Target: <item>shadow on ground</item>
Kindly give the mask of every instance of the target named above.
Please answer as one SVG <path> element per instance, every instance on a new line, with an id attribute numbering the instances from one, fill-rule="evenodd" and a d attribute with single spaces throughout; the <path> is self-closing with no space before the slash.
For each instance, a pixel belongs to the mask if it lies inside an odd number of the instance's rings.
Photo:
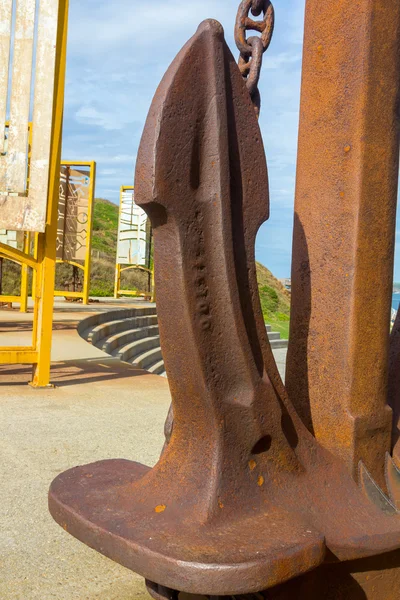
<path id="1" fill-rule="evenodd" d="M 61 387 L 126 379 L 139 376 L 144 377 L 159 377 L 113 358 L 91 358 L 82 360 L 57 362 L 52 364 L 51 371 L 51 384 L 57 387 Z M 31 381 L 32 375 L 32 367 L 29 365 L 0 365 L 0 387 L 17 386 L 26 385 Z"/>

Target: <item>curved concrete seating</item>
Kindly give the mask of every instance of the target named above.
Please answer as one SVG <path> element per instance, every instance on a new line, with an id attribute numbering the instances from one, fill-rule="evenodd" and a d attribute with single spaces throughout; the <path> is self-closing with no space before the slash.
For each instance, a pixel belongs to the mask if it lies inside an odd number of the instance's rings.
<path id="1" fill-rule="evenodd" d="M 156 307 L 151 305 L 141 308 L 122 309 L 93 315 L 80 323 L 78 330 L 81 337 L 104 352 L 121 360 L 158 375 L 165 376 L 165 371 L 160 344 Z M 288 341 L 280 339 L 280 333 L 272 331 L 271 325 L 266 325 L 268 337 L 273 350 L 287 347 Z"/>

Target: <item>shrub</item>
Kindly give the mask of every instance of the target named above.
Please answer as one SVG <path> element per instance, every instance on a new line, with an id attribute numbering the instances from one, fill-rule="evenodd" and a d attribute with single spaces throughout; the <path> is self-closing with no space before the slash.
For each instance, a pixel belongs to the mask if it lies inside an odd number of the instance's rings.
<path id="1" fill-rule="evenodd" d="M 277 311 L 279 303 L 279 298 L 277 292 L 269 286 L 265 285 L 259 288 L 260 293 L 260 297 L 262 309 L 264 314 L 268 314 L 274 313 Z"/>

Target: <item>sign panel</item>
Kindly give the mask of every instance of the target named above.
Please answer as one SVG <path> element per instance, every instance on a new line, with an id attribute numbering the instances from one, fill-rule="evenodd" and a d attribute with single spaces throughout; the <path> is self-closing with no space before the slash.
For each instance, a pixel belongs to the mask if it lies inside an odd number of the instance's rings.
<path id="1" fill-rule="evenodd" d="M 147 250 L 147 215 L 140 207 L 135 204 L 134 197 L 134 188 L 122 189 L 120 203 L 120 213 L 118 233 L 117 264 L 122 265 L 131 265 L 146 266 Z"/>
<path id="2" fill-rule="evenodd" d="M 16 249 L 23 250 L 24 236 L 23 232 L 20 232 L 3 229 L 0 229 L 0 243 L 8 245 Z"/>
<path id="3" fill-rule="evenodd" d="M 58 214 L 57 244 L 56 248 L 58 260 L 84 261 L 86 256 L 86 250 L 88 231 L 88 226 L 90 179 L 90 170 L 82 168 L 74 168 L 68 165 L 62 165 L 60 176 L 60 188 Z"/>
<path id="4" fill-rule="evenodd" d="M 13 230 L 44 232 L 46 223 L 51 149 L 53 138 L 53 117 L 55 80 L 57 75 L 56 60 L 61 50 L 57 35 L 60 0 L 49 0 L 38 2 L 34 0 L 0 0 L 0 227 Z M 29 131 L 30 113 L 34 124 L 33 130 Z"/>

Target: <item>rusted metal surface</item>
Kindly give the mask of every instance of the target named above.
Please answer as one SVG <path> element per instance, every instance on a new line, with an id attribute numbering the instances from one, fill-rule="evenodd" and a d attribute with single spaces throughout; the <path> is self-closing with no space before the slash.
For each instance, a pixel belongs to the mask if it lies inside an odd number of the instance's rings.
<path id="1" fill-rule="evenodd" d="M 265 596 L 266 600 L 398 600 L 400 587 L 400 553 L 399 551 L 357 561 L 352 561 L 336 564 L 328 563 L 302 577 L 295 579 L 288 583 L 268 591 Z"/>
<path id="2" fill-rule="evenodd" d="M 240 52 L 239 63 L 239 68 L 244 78 L 257 115 L 259 115 L 261 103 L 260 93 L 258 87 L 264 53 L 268 48 L 271 42 L 274 28 L 275 17 L 273 5 L 269 0 L 242 0 L 239 6 L 235 27 L 235 42 Z M 262 36 L 252 36 L 247 39 L 246 34 L 249 30 L 258 31 Z M 264 17 L 260 20 L 255 20 L 250 17 L 250 11 L 255 16 L 259 16 L 262 12 Z"/>
<path id="3" fill-rule="evenodd" d="M 224 40 L 222 28 L 216 21 L 205 21 L 176 58 L 159 87 L 149 113 L 139 151 L 136 172 L 136 200 L 150 216 L 154 230 L 157 300 L 161 344 L 173 401 L 174 424 L 170 418 L 165 429 L 170 440 L 154 469 L 124 460 L 105 461 L 68 470 L 54 481 L 49 492 L 49 508 L 55 520 L 67 531 L 91 547 L 145 577 L 152 595 L 157 599 L 174 597 L 174 590 L 200 594 L 225 595 L 252 593 L 279 585 L 319 567 L 325 562 L 358 561 L 400 548 L 400 520 L 393 500 L 376 496 L 376 483 L 365 471 L 364 489 L 357 485 L 345 463 L 319 445 L 297 415 L 281 381 L 267 337 L 258 294 L 254 250 L 256 233 L 269 214 L 268 179 L 265 157 L 257 119 L 244 80 Z"/>
<path id="4" fill-rule="evenodd" d="M 389 369 L 389 377 L 388 402 L 393 411 L 392 442 L 392 456 L 400 468 L 400 310 L 398 310 L 396 318 L 390 338 Z"/>
<path id="5" fill-rule="evenodd" d="M 385 454 L 391 450 L 392 413 L 387 404 L 388 345 L 393 273 L 394 239 L 399 157 L 400 7 L 398 0 L 384 0 L 352 2 L 308 0 L 305 35 L 292 273 L 292 308 L 286 382 L 288 392 L 303 421 L 321 444 L 344 460 L 353 476 L 358 479 L 359 461 L 363 462 L 379 485 L 385 490 Z"/>

